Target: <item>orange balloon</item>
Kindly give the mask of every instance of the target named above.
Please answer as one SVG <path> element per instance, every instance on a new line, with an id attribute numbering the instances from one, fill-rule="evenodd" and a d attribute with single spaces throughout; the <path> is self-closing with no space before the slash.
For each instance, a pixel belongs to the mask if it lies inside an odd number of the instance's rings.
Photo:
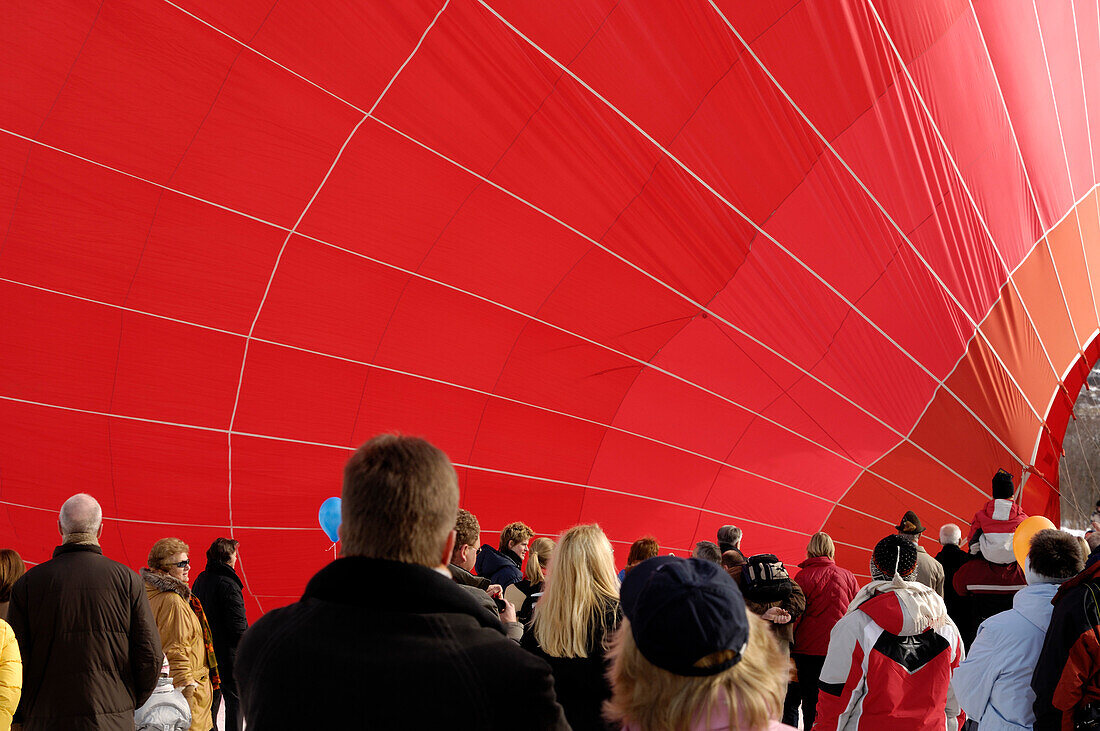
<path id="1" fill-rule="evenodd" d="M 1053 529 L 1057 527 L 1046 517 L 1041 515 L 1028 517 L 1020 523 L 1013 535 L 1013 552 L 1021 568 L 1025 567 L 1025 560 L 1028 554 L 1032 537 L 1038 532 L 1045 529 Z"/>

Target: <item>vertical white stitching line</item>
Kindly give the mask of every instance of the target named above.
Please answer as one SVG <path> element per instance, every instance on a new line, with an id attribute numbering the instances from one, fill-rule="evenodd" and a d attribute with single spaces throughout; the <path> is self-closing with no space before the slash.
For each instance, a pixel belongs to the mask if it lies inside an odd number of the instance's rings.
<path id="1" fill-rule="evenodd" d="M 862 319 L 935 382 L 956 400 L 972 417 L 980 425 L 1010 454 L 1014 456 L 1018 461 L 1022 461 L 991 427 L 987 424 L 960 398 L 942 381 L 935 376 L 928 368 L 884 331 L 871 319 L 827 281 L 792 252 L 781 244 L 777 240 L 748 217 L 686 165 L 659 143 L 643 129 L 569 69 L 523 34 L 483 0 L 477 0 L 512 31 L 571 77 L 650 142 L 655 148 L 659 150 L 671 161 L 702 185 L 718 199 L 752 226 L 764 237 L 770 241 L 796 263 L 828 289 L 853 312 Z M 979 488 L 963 476 L 957 475 L 965 482 L 981 493 Z M 935 459 L 926 449 L 914 444 L 920 450 Z M 715 7 L 716 12 L 724 19 L 724 15 Z M 800 112 L 797 106 L 791 101 L 792 106 Z M 761 68 L 767 73 L 767 69 L 761 64 Z M 736 30 L 729 26 L 736 35 Z M 724 319 L 719 318 L 723 322 L 728 324 Z M 781 89 L 776 81 L 777 88 Z M 968 314 L 963 309 L 964 315 Z"/>
<path id="2" fill-rule="evenodd" d="M 139 417 L 114 414 L 93 410 L 47 403 L 0 395 L 0 401 L 4 401 L 38 407 L 134 422 L 169 426 L 182 429 L 237 436 L 350 452 L 355 450 L 350 446 L 311 441 L 265 434 L 229 430 L 217 427 L 211 427 Z M 704 507 L 691 505 L 663 498 L 566 480 L 455 462 L 456 467 L 482 472 L 514 477 L 530 481 L 584 488 L 649 501 L 662 503 L 728 518 L 741 519 L 792 532 L 799 532 Z M 230 526 L 223 527 L 245 529 L 293 529 L 267 526 Z M 855 510 L 866 517 L 885 523 L 890 522 L 871 514 Z"/>
<path id="3" fill-rule="evenodd" d="M 709 0 L 710 5 L 787 101 L 842 165 L 889 222 L 914 254 L 972 325 L 976 328 L 977 324 L 936 271 L 916 248 L 905 233 L 854 171 L 814 124 L 775 77 L 715 3 L 714 0 Z M 946 381 L 938 379 L 913 358 L 915 363 L 923 369 L 942 386 L 945 392 L 949 394 L 1010 454 L 1022 465 L 1023 461 L 967 404 L 946 385 Z M 1009 377 L 1026 401 L 1021 389 L 1009 372 Z M 990 350 L 999 361 L 1000 356 L 989 342 Z M 878 328 L 864 316 L 871 325 Z"/>
<path id="4" fill-rule="evenodd" d="M 900 431 L 815 375 L 759 339 L 725 319 L 706 306 L 698 303 L 602 244 L 498 184 L 480 175 L 376 117 L 372 117 L 373 120 L 447 161 L 464 170 L 516 200 L 559 224 L 683 299 L 784 362 L 861 412 L 889 431 L 909 442 L 920 452 L 981 494 L 985 494 L 973 483 L 919 445 L 905 437 Z M 741 408 L 745 408 L 735 401 L 689 381 L 648 362 L 647 366 L 663 373 Z M 777 422 L 761 417 L 770 423 L 801 438 L 813 442 L 808 438 Z M 903 487 L 883 476 L 876 475 L 885 481 L 907 492 Z M 535 321 L 560 330 L 560 328 L 526 314 Z M 851 459 L 823 446 L 827 450 L 846 460 Z M 622 355 L 640 363 L 647 363 L 628 355 Z"/>
<path id="5" fill-rule="evenodd" d="M 278 254 L 246 339 L 227 437 L 228 471 L 228 499 L 230 535 L 233 536 L 232 488 L 233 482 L 232 438 L 249 350 L 254 331 L 265 304 L 281 261 L 289 242 L 331 175 L 350 142 L 362 125 L 370 116 L 369 112 L 362 116 L 343 143 L 322 180 L 295 223 L 286 236 Z M 434 26 L 449 3 L 447 0 L 421 35 L 415 47 L 392 77 L 370 110 L 375 109 L 401 72 L 420 48 L 425 38 Z M 249 586 L 248 591 L 252 593 Z"/>
<path id="6" fill-rule="evenodd" d="M 643 360 L 544 320 L 483 296 L 427 276 L 340 246 L 298 231 L 299 236 L 370 262 L 404 273 L 484 302 L 588 343 L 679 381 L 690 387 L 737 407 L 786 432 L 862 469 L 863 466 L 850 457 L 819 443 L 787 426 L 753 410 L 730 398 L 708 389 L 684 377 Z M 290 232 L 288 228 L 210 201 L 185 193 L 7 130 L 0 130 L 15 137 L 119 174 L 280 230 Z M 595 245 L 599 244 L 583 234 L 500 186 L 485 179 L 438 152 L 375 117 L 372 120 L 402 136 L 426 150 L 473 175 Z M 898 436 L 903 436 L 900 432 L 759 340 L 731 325 L 731 328 L 809 377 Z M 207 329 L 239 337 L 247 335 L 201 325 L 138 310 L 24 283 L 0 278 L 3 281 L 89 302 Z M 337 356 L 254 337 L 253 341 L 262 342 L 333 358 Z M 889 479 L 872 471 L 873 475 L 919 499 L 924 499 Z M 929 454 L 931 458 L 953 474 L 962 478 L 952 469 Z M 620 258 L 614 252 L 608 251 L 610 255 Z M 635 267 L 630 262 L 623 260 L 629 266 Z"/>
<path id="7" fill-rule="evenodd" d="M 922 447 L 904 438 L 900 431 L 888 424 L 882 419 L 873 413 L 833 387 L 823 381 L 815 375 L 804 369 L 773 349 L 734 325 L 711 311 L 707 308 L 695 302 L 685 295 L 653 275 L 634 264 L 620 255 L 614 252 L 560 220 L 529 202 L 512 192 L 478 174 L 403 132 L 386 123 L 377 117 L 372 115 L 367 115 L 372 119 L 405 138 L 472 175 L 478 178 L 527 206 L 533 210 L 547 217 L 588 241 L 639 272 L 670 291 L 684 299 L 732 329 L 737 332 L 748 338 L 768 351 L 793 367 L 827 390 L 851 405 L 885 428 L 913 444 L 914 447 L 961 480 L 979 492 L 982 492 L 978 487 Z M 363 111 L 360 108 L 354 105 L 293 71 L 228 34 L 194 15 L 179 8 L 167 0 L 164 1 L 200 22 L 245 48 L 270 61 L 274 64 L 284 69 L 289 73 L 304 80 L 333 97 L 345 103 L 350 107 L 359 111 Z M 28 141 L 86 161 L 128 176 L 136 179 L 145 180 L 133 175 L 102 164 L 69 152 L 37 141 L 19 134 L 6 130 L 1 130 L 14 136 Z M 691 171 L 684 169 L 692 175 L 703 185 L 733 210 L 743 217 L 741 213 L 727 201 L 719 195 L 706 183 Z M 852 309 L 858 313 L 886 338 L 901 350 L 900 346 L 882 332 L 881 329 L 872 323 L 857 309 L 853 307 Z M 234 210 L 185 193 L 180 194 L 192 199 L 210 204 L 228 211 Z M 757 227 L 752 221 L 747 221 L 752 225 L 758 229 L 761 233 L 789 255 L 793 257 L 791 253 L 778 244 L 771 236 Z M 835 292 L 837 291 L 833 288 L 818 275 L 807 267 L 807 271 L 820 280 L 827 287 Z M 927 373 L 929 371 L 918 362 L 909 354 L 905 353 L 910 358 Z M 171 190 L 171 189 L 151 181 L 144 181 L 156 186 Z M 241 213 L 249 218 L 262 222 L 262 220 L 250 215 Z M 499 17 L 493 9 L 486 5 L 489 10 Z M 552 57 L 546 56 L 556 63 L 558 63 Z M 283 226 L 276 226 L 281 229 L 286 230 Z M 537 49 L 541 52 L 545 55 L 544 51 Z M 579 83 L 585 83 L 578 79 Z M 508 23 L 501 18 L 502 22 Z M 799 262 L 804 267 L 806 265 Z"/>
<path id="8" fill-rule="evenodd" d="M 1074 198 L 1073 179 L 1063 132 L 1057 100 L 1044 39 L 1037 7 L 1034 0 L 1032 0 L 1033 8 L 1051 94 L 1067 175 L 1067 180 L 1072 199 Z M 1073 316 L 1070 310 L 1051 245 L 1047 237 L 1047 247 L 1051 260 L 1073 334 L 1080 354 L 1082 354 L 1083 343 L 1073 321 Z M 1082 232 L 1079 215 L 1074 207 L 1079 234 Z M 1086 256 L 1082 240 L 1082 256 Z M 1069 2 L 1072 12 L 1072 0 Z M 1094 307 L 1095 311 L 1095 300 L 1093 300 Z"/>
<path id="9" fill-rule="evenodd" d="M 496 393 L 421 374 L 350 358 L 252 335 L 252 341 L 309 354 L 434 383 L 597 426 L 663 446 L 802 494 L 824 500 L 817 494 L 728 462 L 664 440 L 600 421 Z M 0 282 L 23 287 L 100 306 L 132 313 L 243 339 L 248 338 L 246 334 L 225 330 L 68 293 L 0 277 Z M 762 414 L 729 399 L 725 399 L 735 407 L 754 417 L 780 428 L 825 452 L 862 470 L 863 466 L 852 458 L 800 434 Z M 590 341 L 595 345 L 657 371 L 664 371 L 643 361 L 604 345 Z M 544 323 L 578 339 L 585 340 L 584 336 Z M 42 403 L 0 396 L 0 399 L 12 400 L 37 405 Z M 176 426 L 189 426 L 154 420 L 146 421 Z M 119 414 L 110 414 L 119 418 L 143 419 Z M 701 386 L 685 381 L 694 388 L 705 391 Z M 909 492 L 915 497 L 924 500 L 919 494 Z M 721 395 L 713 394 L 719 401 L 724 399 Z M 669 377 L 680 378 L 669 373 Z M 899 485 L 902 491 L 909 491 Z"/>

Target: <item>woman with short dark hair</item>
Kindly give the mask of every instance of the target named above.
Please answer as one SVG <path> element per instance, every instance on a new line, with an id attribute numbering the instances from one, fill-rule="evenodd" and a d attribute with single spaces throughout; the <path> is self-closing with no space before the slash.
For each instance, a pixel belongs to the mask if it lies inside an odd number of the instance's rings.
<path id="1" fill-rule="evenodd" d="M 221 688 L 214 690 L 211 713 L 216 717 L 223 698 L 226 708 L 224 731 L 236 731 L 243 726 L 236 683 L 233 675 L 238 645 L 248 625 L 243 597 L 243 583 L 235 571 L 238 558 L 239 541 L 230 538 L 218 537 L 207 551 L 207 565 L 195 580 L 192 591 L 201 602 L 208 620 L 213 638 L 214 653 L 217 659 Z"/>

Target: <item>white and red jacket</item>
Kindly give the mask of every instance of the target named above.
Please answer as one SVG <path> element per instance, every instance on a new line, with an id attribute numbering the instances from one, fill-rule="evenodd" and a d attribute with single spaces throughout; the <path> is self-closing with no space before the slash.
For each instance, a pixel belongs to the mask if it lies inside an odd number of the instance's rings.
<path id="1" fill-rule="evenodd" d="M 875 581 L 860 590 L 846 614 L 833 629 L 819 684 L 820 690 L 814 731 L 880 731 L 885 728 L 900 731 L 957 731 L 961 722 L 959 707 L 950 686 L 951 676 L 965 655 L 958 630 L 948 616 L 942 598 L 927 586 L 895 578 L 893 582 Z"/>
<path id="2" fill-rule="evenodd" d="M 1015 530 L 1028 515 L 1010 499 L 994 499 L 987 502 L 983 509 L 977 512 L 972 520 L 968 541 L 970 553 L 975 554 L 980 549 L 982 556 L 991 563 L 1002 564 L 1016 563 L 1012 542 Z"/>

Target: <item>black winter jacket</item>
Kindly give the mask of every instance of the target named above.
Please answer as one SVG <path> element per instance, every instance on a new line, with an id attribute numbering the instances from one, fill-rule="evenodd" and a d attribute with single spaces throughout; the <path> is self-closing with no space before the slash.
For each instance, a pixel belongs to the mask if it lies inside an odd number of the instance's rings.
<path id="1" fill-rule="evenodd" d="M 1031 684 L 1036 697 L 1033 707 L 1036 718 L 1033 728 L 1037 731 L 1059 731 L 1073 728 L 1073 717 L 1076 710 L 1088 704 L 1100 704 L 1100 623 L 1097 619 L 1100 606 L 1100 565 L 1094 564 L 1061 585 L 1052 601 L 1053 609 L 1043 646 L 1037 661 Z"/>
<path id="2" fill-rule="evenodd" d="M 193 594 L 199 598 L 209 623 L 214 647 L 214 652 L 223 686 L 231 682 L 238 644 L 248 626 L 242 591 L 243 583 L 232 567 L 224 563 L 208 561 L 205 570 L 198 575 L 192 587 Z"/>
<path id="3" fill-rule="evenodd" d="M 935 557 L 944 569 L 944 599 L 949 615 L 958 625 L 968 610 L 967 601 L 955 589 L 953 585 L 953 578 L 958 569 L 971 558 L 970 554 L 953 544 L 948 544 L 943 547 Z"/>
<path id="4" fill-rule="evenodd" d="M 129 568 L 103 556 L 100 546 L 88 544 L 66 544 L 55 548 L 52 559 L 32 568 L 13 585 L 7 620 L 13 627 L 22 656 L 24 678 L 19 712 L 26 731 L 97 731 L 104 730 L 133 731 L 135 710 L 148 699 L 156 685 L 163 659 L 159 636 L 141 578 Z"/>
<path id="5" fill-rule="evenodd" d="M 478 605 L 467 590 L 439 572 L 423 566 L 351 556 L 331 562 L 311 579 L 300 602 L 267 613 L 246 632 L 238 652 L 236 673 L 242 708 L 251 731 L 364 728 L 381 729 L 568 729 L 561 706 L 556 701 L 550 667 L 505 637 L 498 617 Z"/>
<path id="6" fill-rule="evenodd" d="M 475 563 L 475 570 L 478 576 L 488 578 L 492 584 L 497 584 L 506 589 L 509 585 L 519 582 L 523 578 L 521 570 L 521 559 L 514 553 L 508 550 L 499 551 L 487 544 L 480 547 Z"/>
<path id="7" fill-rule="evenodd" d="M 605 641 L 621 621 L 621 612 L 618 600 L 605 611 L 604 623 L 608 628 L 607 635 L 602 632 L 594 632 L 585 658 L 554 657 L 546 653 L 540 646 L 531 627 L 524 633 L 521 645 L 548 662 L 553 672 L 558 699 L 565 711 L 566 718 L 574 731 L 602 731 L 619 728 L 614 724 L 609 724 L 602 719 L 602 703 L 611 698 L 611 686 L 606 676 L 607 664 Z"/>

